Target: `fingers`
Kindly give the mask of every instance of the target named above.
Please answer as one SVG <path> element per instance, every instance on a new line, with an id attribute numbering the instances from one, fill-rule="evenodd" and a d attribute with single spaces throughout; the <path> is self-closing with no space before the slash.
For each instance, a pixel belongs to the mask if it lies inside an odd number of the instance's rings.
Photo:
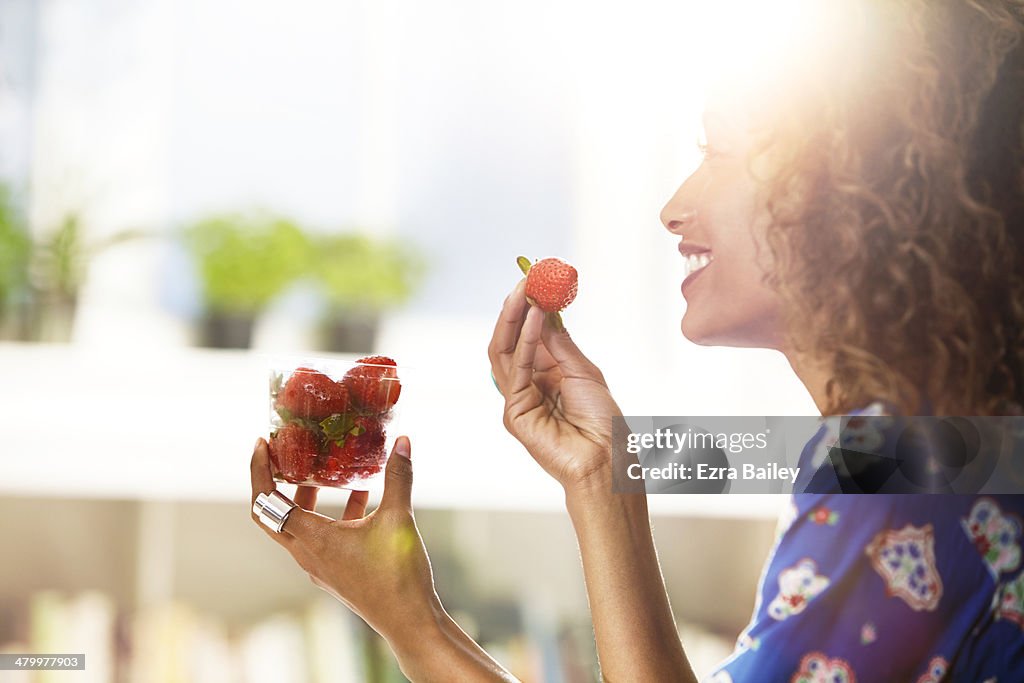
<path id="1" fill-rule="evenodd" d="M 277 489 L 270 468 L 269 449 L 265 440 L 261 437 L 255 445 L 251 460 L 250 467 L 252 494 L 250 504 L 250 518 L 266 533 L 277 542 L 290 550 L 292 549 L 292 539 L 284 534 L 277 533 L 266 527 L 252 510 L 257 497 L 261 493 L 270 493 Z"/>
<path id="2" fill-rule="evenodd" d="M 544 312 L 536 307 L 530 307 L 525 320 L 512 356 L 506 387 L 506 396 L 510 397 L 532 386 L 537 348 L 541 340 L 541 329 L 544 323 Z"/>
<path id="3" fill-rule="evenodd" d="M 564 328 L 560 329 L 549 321 L 545 321 L 541 334 L 543 345 L 562 371 L 562 376 L 586 377 L 600 380 L 603 384 L 604 378 L 600 371 L 579 349 Z"/>
<path id="4" fill-rule="evenodd" d="M 525 277 L 516 286 L 506 299 L 496 323 L 488 349 L 488 354 L 497 384 L 504 394 L 505 383 L 522 325 L 526 315 L 527 305 L 525 293 Z"/>
<path id="5" fill-rule="evenodd" d="M 294 497 L 294 502 L 301 507 L 311 511 L 315 511 L 317 502 L 319 487 L 313 486 L 306 486 L 298 485 Z"/>
<path id="6" fill-rule="evenodd" d="M 250 517 L 275 540 L 291 550 L 293 549 L 291 542 L 293 538 L 307 539 L 314 533 L 318 533 L 333 520 L 323 515 L 305 510 L 300 505 L 291 511 L 283 528 L 287 533 L 277 533 L 266 527 L 252 511 L 252 507 L 259 493 L 269 493 L 277 489 L 270 468 L 268 443 L 260 437 L 255 446 L 250 465 L 252 488 L 252 497 L 250 505 Z M 294 522 L 297 518 L 301 518 L 298 522 Z"/>
<path id="7" fill-rule="evenodd" d="M 357 490 L 353 490 L 350 494 L 341 520 L 353 520 L 360 519 L 364 516 L 369 495 L 368 491 Z"/>
<path id="8" fill-rule="evenodd" d="M 390 509 L 412 513 L 411 495 L 413 478 L 411 459 L 411 444 L 407 436 L 400 436 L 397 440 L 386 465 L 385 484 L 379 509 Z"/>
<path id="9" fill-rule="evenodd" d="M 320 542 L 324 540 L 334 520 L 322 514 L 306 510 L 301 507 L 296 507 L 291 510 L 282 528 L 283 534 L 275 534 L 280 537 L 286 535 L 298 540 L 301 545 L 314 550 L 320 546 Z"/>
<path id="10" fill-rule="evenodd" d="M 261 437 L 257 441 L 253 451 L 250 467 L 252 495 L 250 504 L 254 504 L 259 493 L 269 493 L 275 490 L 276 486 L 271 473 L 269 462 L 269 449 L 265 440 Z"/>

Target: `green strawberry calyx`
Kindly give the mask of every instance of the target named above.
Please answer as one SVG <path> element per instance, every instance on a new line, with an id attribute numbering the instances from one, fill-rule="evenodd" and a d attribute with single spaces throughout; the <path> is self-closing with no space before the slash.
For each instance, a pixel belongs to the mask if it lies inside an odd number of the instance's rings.
<path id="1" fill-rule="evenodd" d="M 518 256 L 516 260 L 518 267 L 520 268 L 524 275 L 527 275 L 531 267 L 531 263 L 527 257 L 523 256 Z"/>
<path id="2" fill-rule="evenodd" d="M 276 399 L 282 389 L 284 381 L 283 375 L 280 373 L 274 373 L 270 383 L 270 393 L 272 398 Z"/>
<path id="3" fill-rule="evenodd" d="M 346 439 L 349 435 L 358 436 L 364 433 L 365 429 L 354 422 L 355 416 L 349 413 L 338 413 L 330 416 L 319 423 L 322 430 L 326 438 L 330 441 L 335 442 L 338 447 L 344 447 Z"/>

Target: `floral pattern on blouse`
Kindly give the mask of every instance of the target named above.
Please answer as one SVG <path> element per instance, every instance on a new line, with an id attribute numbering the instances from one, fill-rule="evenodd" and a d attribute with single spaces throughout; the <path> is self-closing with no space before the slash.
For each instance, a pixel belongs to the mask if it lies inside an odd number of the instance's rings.
<path id="1" fill-rule="evenodd" d="M 791 683 L 855 683 L 856 679 L 853 671 L 847 662 L 839 658 L 830 658 L 820 652 L 813 652 L 804 656 L 800 662 L 798 670 L 791 679 Z"/>
<path id="2" fill-rule="evenodd" d="M 886 530 L 879 533 L 868 545 L 865 550 L 870 559 L 872 565 L 885 581 L 887 594 L 901 598 L 914 610 L 935 610 L 942 595 L 942 583 L 935 566 L 934 547 L 934 536 L 932 527 L 929 523 L 920 529 L 909 525 L 899 530 Z"/>
<path id="3" fill-rule="evenodd" d="M 816 572 L 816 565 L 813 560 L 805 558 L 795 565 L 782 571 L 778 579 L 779 587 L 779 592 L 768 607 L 768 613 L 773 619 L 781 620 L 803 611 L 807 603 L 827 587 L 829 583 L 828 578 Z"/>
<path id="4" fill-rule="evenodd" d="M 707 677 L 712 683 L 906 681 L 924 683 L 1024 681 L 1024 559 L 1022 555 L 1024 495 L 843 494 L 825 478 L 819 492 L 794 494 L 780 517 L 775 543 L 763 568 L 751 620 L 739 636 L 734 652 Z M 809 482 L 819 468 L 830 467 L 828 448 L 836 444 L 841 421 L 846 419 L 842 440 L 876 451 L 898 435 L 892 421 L 875 419 L 856 422 L 854 416 L 884 416 L 885 406 L 878 401 L 848 418 L 824 418 L 800 455 L 801 479 Z"/>
<path id="5" fill-rule="evenodd" d="M 1021 548 L 1020 544 L 1021 526 L 1019 518 L 1004 514 L 997 503 L 989 497 L 981 497 L 974 503 L 967 518 L 962 520 L 963 528 L 983 558 L 994 578 L 998 579 L 1001 573 L 1013 571 L 1020 567 L 1021 557 Z"/>
<path id="6" fill-rule="evenodd" d="M 935 657 L 929 663 L 927 672 L 917 679 L 917 683 L 941 683 L 947 672 L 948 667 L 948 663 L 944 657 Z"/>

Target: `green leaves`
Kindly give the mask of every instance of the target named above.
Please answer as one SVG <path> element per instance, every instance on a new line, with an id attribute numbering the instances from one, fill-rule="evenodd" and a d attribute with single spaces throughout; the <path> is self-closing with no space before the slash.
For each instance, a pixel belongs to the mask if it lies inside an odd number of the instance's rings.
<path id="1" fill-rule="evenodd" d="M 270 381 L 270 393 L 272 398 L 276 399 L 282 388 L 284 383 L 284 377 L 282 373 L 278 372 L 274 372 Z"/>
<path id="2" fill-rule="evenodd" d="M 348 435 L 359 436 L 365 431 L 362 427 L 354 424 L 354 415 L 347 413 L 331 415 L 319 423 L 322 430 L 327 439 L 336 443 L 339 447 L 343 447 L 345 440 Z"/>
<path id="3" fill-rule="evenodd" d="M 4 313 L 5 309 L 13 306 L 21 300 L 27 299 L 29 295 L 29 266 L 32 250 L 32 243 L 23 213 L 17 208 L 9 190 L 6 186 L 0 185 L 0 316 Z"/>
<path id="4" fill-rule="evenodd" d="M 331 308 L 335 311 L 365 311 L 374 312 L 404 303 L 412 294 L 425 275 L 427 264 L 418 251 L 407 243 L 390 239 L 380 239 L 356 233 L 326 235 L 317 237 L 312 271 Z"/>
<path id="5" fill-rule="evenodd" d="M 516 261 L 523 274 L 527 275 L 531 267 L 531 263 L 527 258 L 523 256 L 519 256 Z"/>
<path id="6" fill-rule="evenodd" d="M 261 311 L 292 282 L 304 273 L 310 262 L 312 247 L 305 233 L 293 222 L 287 219 L 265 214 L 225 214 L 200 221 L 185 229 L 185 243 L 195 260 L 201 281 L 203 297 L 209 310 L 218 312 L 251 314 Z"/>
<path id="7" fill-rule="evenodd" d="M 299 278 L 310 278 L 320 289 L 332 310 L 376 312 L 405 302 L 421 282 L 428 266 L 419 251 L 406 242 L 377 238 L 355 232 L 313 234 L 289 219 L 269 214 L 222 214 L 201 220 L 184 229 L 184 242 L 196 264 L 207 309 L 217 313 L 256 314 L 266 308 L 273 299 Z"/>

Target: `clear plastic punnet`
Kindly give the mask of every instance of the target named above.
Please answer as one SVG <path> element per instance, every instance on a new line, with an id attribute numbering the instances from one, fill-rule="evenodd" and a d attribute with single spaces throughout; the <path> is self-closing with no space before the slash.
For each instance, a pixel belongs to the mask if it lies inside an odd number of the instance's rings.
<path id="1" fill-rule="evenodd" d="M 352 362 L 323 358 L 273 359 L 270 374 L 270 451 L 272 471 L 276 480 L 296 484 L 355 489 L 377 488 L 389 453 L 397 436 L 398 410 L 404 371 L 391 358 L 377 355 Z"/>

